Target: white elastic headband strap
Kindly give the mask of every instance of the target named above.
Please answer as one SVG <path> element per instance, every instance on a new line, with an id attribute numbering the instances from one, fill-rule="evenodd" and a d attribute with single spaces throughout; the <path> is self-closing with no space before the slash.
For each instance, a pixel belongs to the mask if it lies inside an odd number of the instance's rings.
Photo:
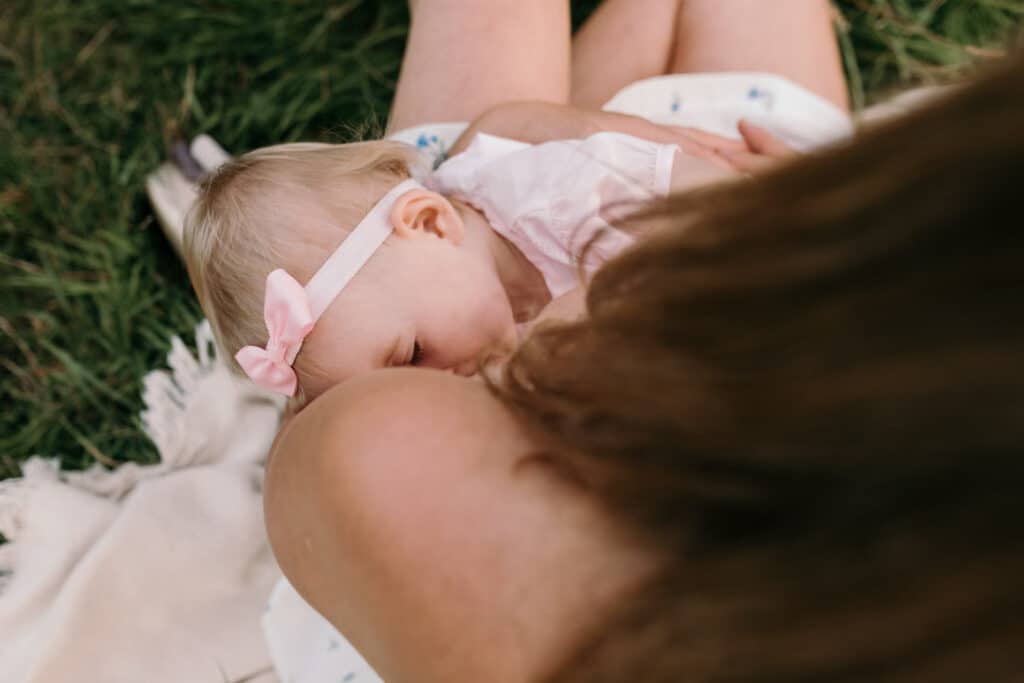
<path id="1" fill-rule="evenodd" d="M 390 213 L 395 200 L 404 193 L 414 189 L 425 189 L 416 180 L 408 179 L 395 186 L 380 199 L 313 276 L 305 287 L 313 320 L 317 320 L 392 232 Z"/>

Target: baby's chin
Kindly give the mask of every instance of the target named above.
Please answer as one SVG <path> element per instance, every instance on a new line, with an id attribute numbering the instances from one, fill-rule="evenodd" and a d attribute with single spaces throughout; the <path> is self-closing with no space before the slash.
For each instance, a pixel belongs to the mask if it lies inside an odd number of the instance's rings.
<path id="1" fill-rule="evenodd" d="M 332 376 L 327 373 L 307 372 L 298 372 L 299 385 L 300 389 L 297 393 L 299 404 L 303 407 L 311 402 L 332 388 L 350 377 L 336 377 Z"/>
<path id="2" fill-rule="evenodd" d="M 300 379 L 300 388 L 297 392 L 294 398 L 290 400 L 289 407 L 293 405 L 296 412 L 302 409 L 328 390 L 332 386 L 337 383 L 302 382 Z"/>

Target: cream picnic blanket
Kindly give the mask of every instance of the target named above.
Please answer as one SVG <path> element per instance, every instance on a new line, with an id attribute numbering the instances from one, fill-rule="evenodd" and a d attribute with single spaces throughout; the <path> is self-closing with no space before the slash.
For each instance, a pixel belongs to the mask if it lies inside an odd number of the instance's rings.
<path id="1" fill-rule="evenodd" d="M 249 384 L 237 381 L 217 359 L 207 326 L 197 330 L 198 358 L 176 338 L 168 359 L 171 370 L 151 372 L 145 379 L 143 425 L 159 451 L 161 463 L 149 466 L 125 465 L 111 472 L 97 466 L 80 473 L 60 473 L 53 461 L 35 457 L 24 465 L 22 479 L 0 482 L 0 531 L 9 541 L 0 551 L 0 681 L 7 683 L 269 683 L 276 680 L 259 620 L 268 596 L 280 576 L 266 539 L 261 510 L 262 463 L 279 419 L 279 404 Z"/>

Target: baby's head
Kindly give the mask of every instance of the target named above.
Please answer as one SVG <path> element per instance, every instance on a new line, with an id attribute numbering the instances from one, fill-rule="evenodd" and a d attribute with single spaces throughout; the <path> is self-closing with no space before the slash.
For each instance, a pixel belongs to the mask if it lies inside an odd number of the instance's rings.
<path id="1" fill-rule="evenodd" d="M 336 251 L 351 263 L 353 247 L 374 223 L 385 241 L 367 259 L 359 259 L 355 277 L 338 292 L 333 271 L 318 277 L 322 311 L 292 364 L 298 379 L 298 394 L 307 401 L 343 379 L 377 368 L 413 364 L 469 373 L 481 354 L 514 338 L 512 312 L 489 251 L 487 237 L 464 218 L 463 208 L 411 182 L 409 189 L 394 189 L 407 180 L 420 157 L 413 147 L 389 140 L 338 145 L 303 143 L 274 146 L 254 151 L 226 164 L 204 183 L 186 223 L 184 250 L 189 275 L 221 349 L 232 357 L 246 346 L 267 347 L 269 336 L 264 311 L 268 274 L 279 269 L 305 286 Z M 346 238 L 359 226 L 356 239 L 346 245 Z"/>

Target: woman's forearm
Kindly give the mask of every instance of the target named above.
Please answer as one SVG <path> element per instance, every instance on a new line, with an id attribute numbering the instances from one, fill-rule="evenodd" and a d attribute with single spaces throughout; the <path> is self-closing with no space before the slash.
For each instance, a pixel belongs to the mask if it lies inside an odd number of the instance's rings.
<path id="1" fill-rule="evenodd" d="M 522 101 L 505 103 L 491 108 L 471 123 L 451 148 L 448 156 L 453 156 L 464 150 L 476 134 L 483 133 L 534 144 L 560 139 L 573 139 L 584 138 L 601 130 L 595 121 L 592 113 L 569 106 L 536 101 Z"/>
<path id="2" fill-rule="evenodd" d="M 552 140 L 585 138 L 602 131 L 618 132 L 660 143 L 677 144 L 686 155 L 726 165 L 719 152 L 749 152 L 746 141 L 727 138 L 690 128 L 656 124 L 640 117 L 619 113 L 582 109 L 574 106 L 535 101 L 506 102 L 489 109 L 471 123 L 451 148 L 448 156 L 453 156 L 464 150 L 478 132 L 534 144 L 538 144 Z"/>

